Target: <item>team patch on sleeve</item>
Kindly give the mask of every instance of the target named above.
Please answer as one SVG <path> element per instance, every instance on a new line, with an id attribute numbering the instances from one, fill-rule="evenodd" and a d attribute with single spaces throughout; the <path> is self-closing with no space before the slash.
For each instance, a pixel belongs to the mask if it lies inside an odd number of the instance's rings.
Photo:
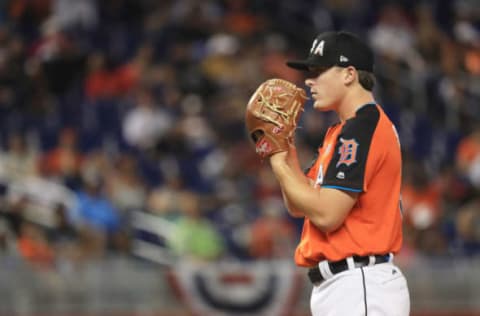
<path id="1" fill-rule="evenodd" d="M 349 166 L 354 163 L 358 161 L 356 160 L 357 154 L 357 150 L 359 145 L 357 141 L 354 139 L 348 139 L 340 138 L 341 145 L 339 146 L 338 151 L 339 157 L 336 164 L 337 169 L 340 165 L 344 164 L 347 166 Z"/>
<path id="2" fill-rule="evenodd" d="M 380 118 L 380 113 L 376 106 L 368 106 L 368 105 L 357 111 L 356 116 L 345 123 L 337 137 L 332 158 L 325 171 L 322 187 L 328 187 L 359 192 L 364 190 L 365 186 L 364 182 L 367 163 L 374 133 Z M 372 156 L 371 159 L 377 159 Z"/>

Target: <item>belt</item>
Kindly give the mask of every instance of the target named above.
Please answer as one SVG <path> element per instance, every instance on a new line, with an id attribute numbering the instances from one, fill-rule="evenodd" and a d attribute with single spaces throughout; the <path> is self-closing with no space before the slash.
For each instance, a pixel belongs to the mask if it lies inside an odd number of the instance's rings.
<path id="1" fill-rule="evenodd" d="M 339 261 L 331 262 L 326 261 L 319 263 L 315 268 L 310 268 L 308 272 L 308 276 L 310 280 L 313 284 L 317 284 L 322 282 L 328 278 L 334 275 L 347 270 L 365 266 L 389 262 L 392 257 L 391 253 L 384 255 L 360 256 L 353 256 Z M 324 262 L 328 267 L 330 271 L 323 274 L 320 267 Z M 330 274 L 330 276 L 325 276 L 324 274 Z M 349 261 L 351 262 L 349 267 Z"/>

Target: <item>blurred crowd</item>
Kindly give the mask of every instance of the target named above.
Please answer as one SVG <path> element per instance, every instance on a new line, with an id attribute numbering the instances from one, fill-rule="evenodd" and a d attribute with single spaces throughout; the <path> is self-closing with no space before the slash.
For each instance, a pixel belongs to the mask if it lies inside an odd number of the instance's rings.
<path id="1" fill-rule="evenodd" d="M 130 255 L 139 236 L 133 224 L 132 212 L 146 212 L 167 220 L 174 227 L 165 244 L 177 255 L 203 261 L 230 258 L 243 260 L 291 257 L 301 230 L 301 222 L 286 216 L 279 189 L 268 164 L 257 157 L 245 132 L 244 113 L 247 101 L 258 85 L 268 78 L 279 77 L 304 86 L 304 75 L 285 67 L 286 59 L 304 58 L 314 36 L 321 31 L 344 29 L 360 34 L 375 49 L 377 82 L 374 95 L 398 128 L 403 148 L 404 169 L 403 198 L 405 241 L 401 256 L 405 261 L 424 256 L 472 256 L 480 254 L 480 8 L 476 0 L 385 1 L 325 0 L 321 1 L 225 0 L 9 0 L 0 2 L 0 253 L 17 255 L 43 267 L 52 267 L 61 259 L 77 263 L 114 253 Z M 306 168 L 323 138 L 324 129 L 337 118 L 330 113 L 315 113 L 308 100 L 296 139 L 301 162 Z"/>

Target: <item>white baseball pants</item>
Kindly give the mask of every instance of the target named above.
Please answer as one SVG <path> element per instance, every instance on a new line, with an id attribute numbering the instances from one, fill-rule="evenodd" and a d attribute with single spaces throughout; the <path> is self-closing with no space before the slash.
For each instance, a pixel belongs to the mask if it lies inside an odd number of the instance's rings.
<path id="1" fill-rule="evenodd" d="M 324 281 L 318 285 L 314 285 L 312 292 L 310 303 L 312 316 L 408 316 L 410 311 L 410 302 L 409 293 L 406 280 L 400 269 L 390 262 L 348 270 L 334 275 Z"/>

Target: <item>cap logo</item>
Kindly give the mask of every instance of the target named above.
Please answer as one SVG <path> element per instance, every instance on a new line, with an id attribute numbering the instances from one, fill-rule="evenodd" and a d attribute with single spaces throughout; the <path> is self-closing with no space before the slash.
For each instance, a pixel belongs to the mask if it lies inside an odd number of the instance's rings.
<path id="1" fill-rule="evenodd" d="M 320 42 L 316 39 L 315 39 L 312 45 L 310 52 L 311 54 L 323 56 L 323 53 L 325 42 L 326 41 L 322 40 Z"/>
<path id="2" fill-rule="evenodd" d="M 350 60 L 348 58 L 342 55 L 340 55 L 340 62 L 347 62 Z"/>

